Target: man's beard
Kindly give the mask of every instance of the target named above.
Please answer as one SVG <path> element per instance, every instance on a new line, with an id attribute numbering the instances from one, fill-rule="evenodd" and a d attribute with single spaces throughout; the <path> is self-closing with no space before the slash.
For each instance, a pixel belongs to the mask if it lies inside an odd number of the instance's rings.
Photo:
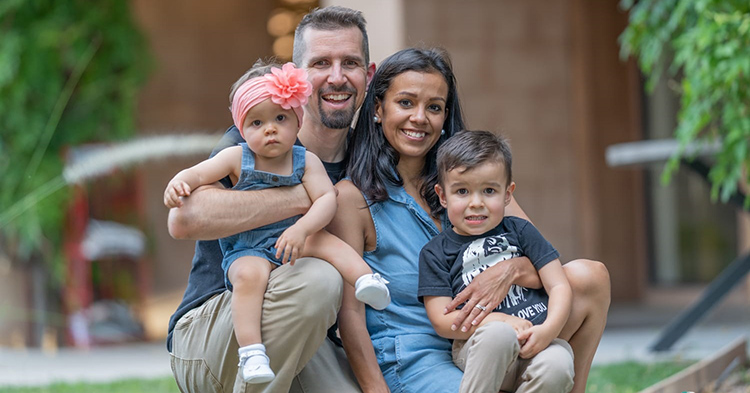
<path id="1" fill-rule="evenodd" d="M 320 115 L 322 124 L 327 127 L 333 129 L 340 129 L 349 128 L 353 120 L 354 115 L 354 111 L 353 107 L 335 111 L 331 113 L 326 113 L 321 108 Z"/>
<path id="2" fill-rule="evenodd" d="M 330 112 L 325 112 L 323 109 L 324 101 L 322 97 L 323 93 L 318 96 L 318 105 L 321 123 L 328 128 L 335 129 L 348 129 L 351 125 L 356 111 L 353 105 L 343 109 Z M 332 92 L 339 92 L 352 94 L 350 99 L 354 99 L 356 96 L 356 91 L 344 88 L 339 89 L 331 89 Z"/>

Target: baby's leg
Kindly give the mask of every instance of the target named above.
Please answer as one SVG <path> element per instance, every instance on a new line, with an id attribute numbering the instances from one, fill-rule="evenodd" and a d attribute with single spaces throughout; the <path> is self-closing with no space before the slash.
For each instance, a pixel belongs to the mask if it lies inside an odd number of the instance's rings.
<path id="1" fill-rule="evenodd" d="M 260 322 L 263 300 L 269 276 L 273 266 L 268 260 L 258 257 L 248 256 L 239 258 L 230 265 L 227 275 L 233 287 L 232 306 L 232 318 L 236 337 L 240 347 L 261 343 Z"/>
<path id="2" fill-rule="evenodd" d="M 240 347 L 238 351 L 242 376 L 244 381 L 251 384 L 264 383 L 271 381 L 275 376 L 269 365 L 269 359 L 261 339 L 261 318 L 264 295 L 273 265 L 264 258 L 250 256 L 239 258 L 230 265 L 227 274 L 233 288 L 232 305 L 232 318 L 236 337 Z"/>
<path id="3" fill-rule="evenodd" d="M 375 309 L 382 310 L 390 303 L 390 295 L 386 284 L 389 283 L 378 274 L 373 274 L 371 269 L 359 254 L 351 247 L 342 240 L 326 231 L 322 230 L 306 238 L 304 251 L 305 255 L 319 258 L 327 261 L 337 269 L 347 283 L 355 287 L 355 295 L 358 300 L 369 305 Z"/>
<path id="4" fill-rule="evenodd" d="M 331 234 L 325 230 L 321 230 L 306 239 L 304 255 L 319 258 L 328 262 L 336 268 L 346 282 L 353 286 L 360 277 L 367 274 L 372 274 L 372 270 L 363 259 L 355 250 L 342 240 L 336 236 Z"/>

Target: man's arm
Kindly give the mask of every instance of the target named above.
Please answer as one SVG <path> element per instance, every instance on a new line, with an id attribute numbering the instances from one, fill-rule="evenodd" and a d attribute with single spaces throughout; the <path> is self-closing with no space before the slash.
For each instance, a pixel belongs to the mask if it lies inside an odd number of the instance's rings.
<path id="1" fill-rule="evenodd" d="M 253 191 L 237 191 L 225 189 L 219 185 L 198 187 L 188 198 L 184 198 L 182 207 L 169 209 L 168 227 L 170 235 L 176 239 L 209 240 L 221 238 L 276 222 L 306 212 L 311 203 L 304 186 L 300 184 L 292 187 L 282 187 Z"/>

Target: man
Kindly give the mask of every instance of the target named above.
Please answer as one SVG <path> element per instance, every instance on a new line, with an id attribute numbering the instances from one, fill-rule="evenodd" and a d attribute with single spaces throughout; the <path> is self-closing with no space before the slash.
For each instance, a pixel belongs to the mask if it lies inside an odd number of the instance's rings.
<path id="1" fill-rule="evenodd" d="M 237 374 L 237 345 L 233 332 L 230 313 L 231 292 L 225 290 L 220 262 L 222 257 L 217 241 L 198 241 L 186 291 L 182 302 L 170 320 L 168 342 L 175 379 L 183 392 L 251 392 L 285 392 L 290 391 L 340 392 L 359 391 L 341 348 L 326 336 L 326 330 L 334 324 L 342 296 L 343 282 L 337 271 L 326 262 L 311 258 L 298 260 L 295 266 L 283 265 L 271 273 L 263 304 L 262 335 L 276 378 L 268 384 L 246 385 Z M 313 89 L 298 136 L 300 143 L 320 157 L 333 181 L 338 181 L 344 167 L 339 163 L 344 159 L 346 136 L 356 111 L 363 101 L 366 87 L 375 70 L 374 64 L 370 63 L 365 21 L 360 12 L 340 7 L 329 7 L 313 11 L 302 20 L 295 34 L 294 63 L 307 70 Z M 304 188 L 296 185 L 294 194 L 281 196 L 274 190 L 236 192 L 218 187 L 199 189 L 183 201 L 185 206 L 169 211 L 169 233 L 177 239 L 216 239 L 271 223 L 287 217 L 305 213 L 310 203 Z M 237 128 L 230 128 L 214 152 L 241 141 Z M 279 206 L 286 206 L 286 217 L 278 216 Z M 263 208 L 272 204 L 274 209 Z"/>

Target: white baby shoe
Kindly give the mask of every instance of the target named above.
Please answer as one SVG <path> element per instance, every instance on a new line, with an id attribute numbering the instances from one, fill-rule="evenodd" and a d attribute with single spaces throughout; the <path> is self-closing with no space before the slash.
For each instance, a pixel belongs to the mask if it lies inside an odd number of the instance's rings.
<path id="1" fill-rule="evenodd" d="M 386 308 L 391 300 L 389 291 L 386 285 L 389 282 L 383 278 L 378 272 L 373 274 L 366 274 L 357 279 L 355 286 L 355 297 L 360 301 L 371 306 L 373 309 L 382 310 Z"/>
<path id="2" fill-rule="evenodd" d="M 239 365 L 245 382 L 251 384 L 257 384 L 269 382 L 274 379 L 275 375 L 269 365 L 269 359 L 265 352 L 265 348 L 261 343 L 249 346 L 240 349 L 240 361 Z M 259 345 L 261 349 L 255 349 Z"/>

